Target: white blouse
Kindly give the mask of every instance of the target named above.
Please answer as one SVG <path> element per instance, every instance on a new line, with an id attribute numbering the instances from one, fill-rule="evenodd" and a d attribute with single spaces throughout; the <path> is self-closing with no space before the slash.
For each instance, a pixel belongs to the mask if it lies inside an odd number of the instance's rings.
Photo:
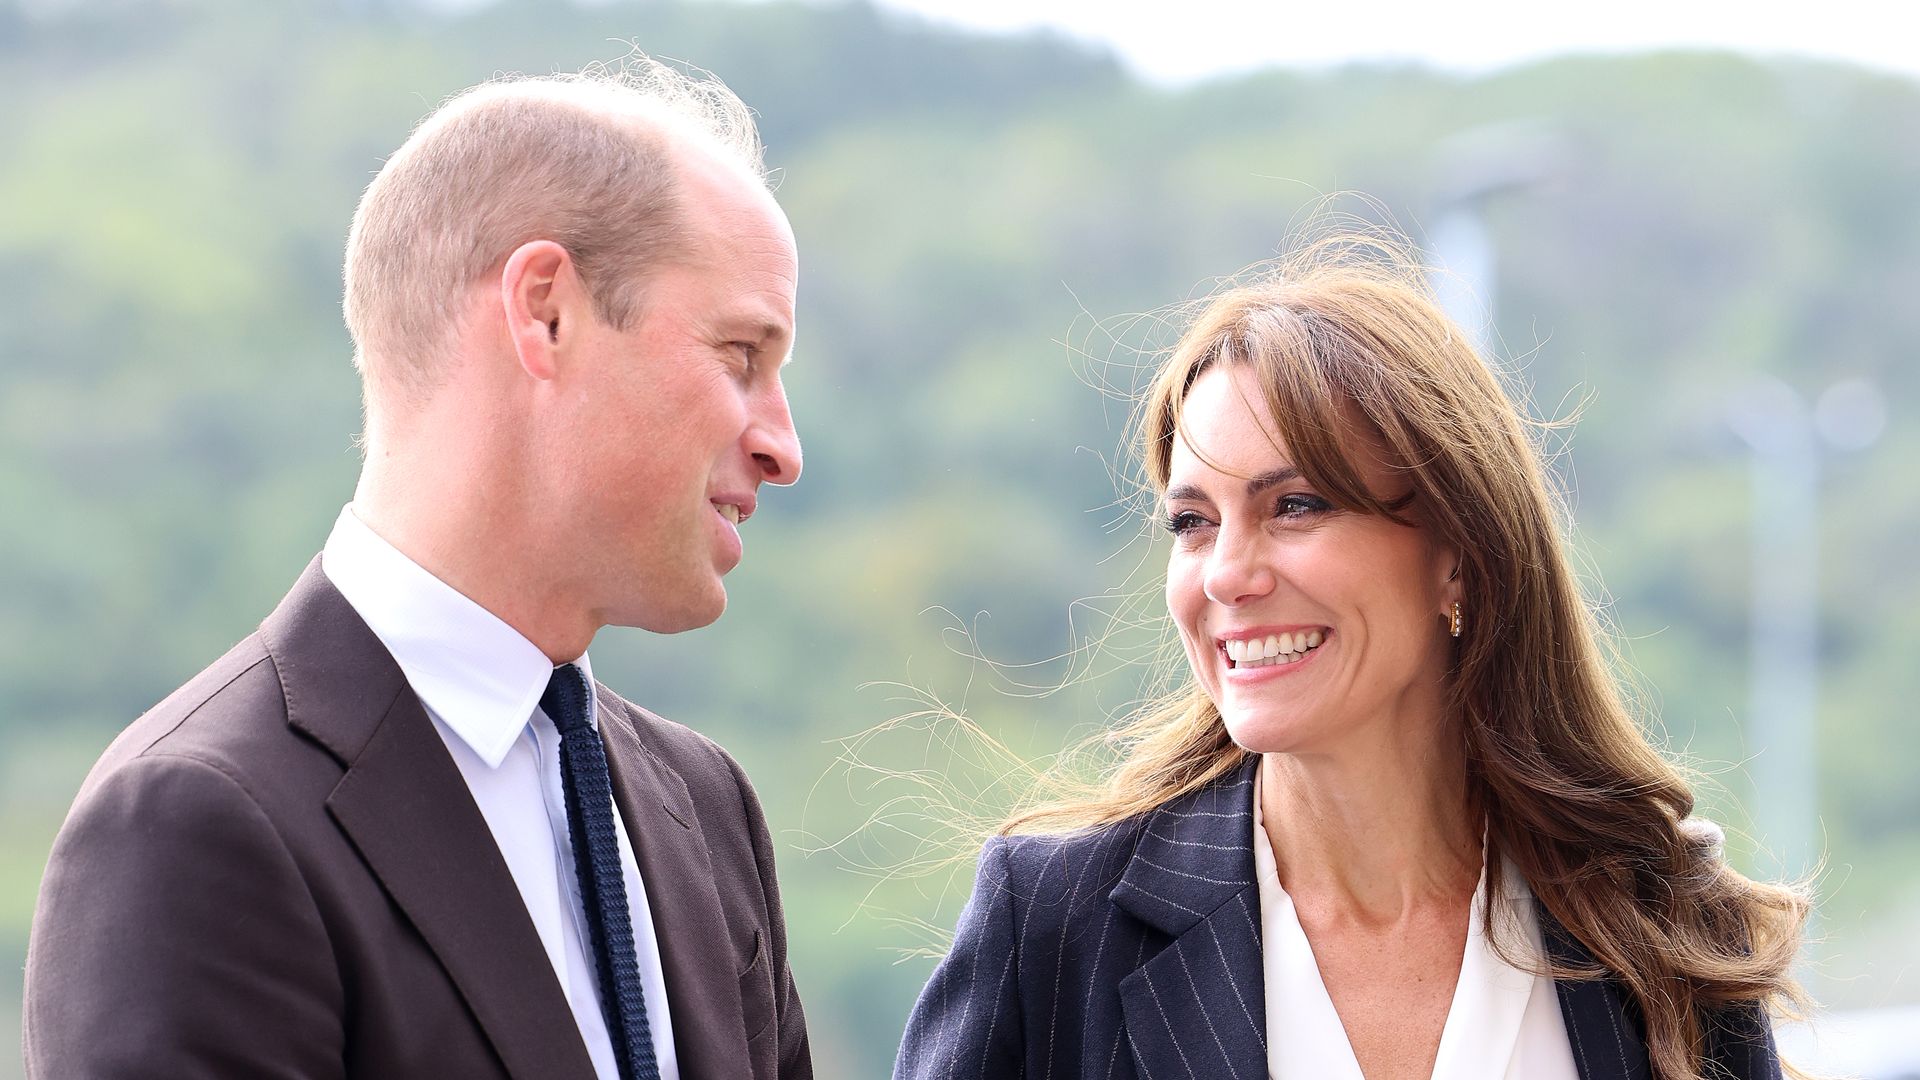
<path id="1" fill-rule="evenodd" d="M 1503 961 L 1484 936 L 1482 915 L 1487 901 L 1484 869 L 1476 892 L 1462 964 L 1432 1073 L 1434 1080 L 1579 1080 L 1552 978 L 1519 970 Z M 1263 827 L 1258 769 L 1253 787 L 1253 841 L 1260 894 L 1269 1077 L 1273 1080 L 1365 1080 L 1327 990 L 1291 899 L 1279 882 L 1275 858 Z M 1496 922 L 1515 929 L 1536 958 L 1545 954 L 1531 893 L 1523 879 L 1509 868 L 1502 899 L 1513 919 Z"/>

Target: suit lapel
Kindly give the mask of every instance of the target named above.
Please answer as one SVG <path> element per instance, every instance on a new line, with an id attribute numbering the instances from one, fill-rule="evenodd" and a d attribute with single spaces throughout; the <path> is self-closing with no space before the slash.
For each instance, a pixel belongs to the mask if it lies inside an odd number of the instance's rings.
<path id="1" fill-rule="evenodd" d="M 754 1074 L 746 1049 L 746 1030 L 737 970 L 738 962 L 727 935 L 709 851 L 684 780 L 644 746 L 635 730 L 638 721 L 625 703 L 599 687 L 600 728 L 607 748 L 615 797 L 633 845 L 646 891 L 668 989 L 676 1055 L 682 1080 L 734 1080 Z"/>
<path id="2" fill-rule="evenodd" d="M 1149 814 L 1130 862 L 1108 898 L 1139 920 L 1172 937 L 1171 943 L 1119 983 L 1128 1040 L 1141 1078 L 1264 1078 L 1267 1074 L 1258 890 L 1253 867 L 1250 763 L 1216 784 L 1174 801 Z"/>
<path id="3" fill-rule="evenodd" d="M 326 804 L 330 814 L 444 967 L 510 1074 L 523 1080 L 556 1077 L 590 1078 L 595 1074 L 570 1009 L 498 847 L 444 744 L 390 654 L 322 574 L 317 558 L 261 630 L 285 689 L 289 723 L 325 747 L 346 769 Z"/>
<path id="4" fill-rule="evenodd" d="M 1558 979 L 1555 986 L 1573 1055 L 1581 1080 L 1650 1080 L 1650 1062 L 1640 1020 L 1626 1008 L 1620 987 L 1613 979 Z M 1548 955 L 1555 964 L 1571 968 L 1596 968 L 1592 955 L 1540 905 L 1536 911 Z"/>

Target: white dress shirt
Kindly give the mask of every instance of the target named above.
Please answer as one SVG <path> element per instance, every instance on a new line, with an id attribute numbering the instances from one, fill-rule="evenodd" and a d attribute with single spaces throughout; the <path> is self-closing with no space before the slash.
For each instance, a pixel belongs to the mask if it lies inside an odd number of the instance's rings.
<path id="1" fill-rule="evenodd" d="M 1482 916 L 1487 902 L 1484 871 L 1472 907 L 1465 953 L 1431 1076 L 1435 1080 L 1579 1080 L 1553 980 L 1507 965 L 1484 937 Z M 1259 769 L 1253 788 L 1253 842 L 1260 895 L 1269 1077 L 1273 1080 L 1365 1080 L 1325 985 L 1291 899 L 1279 882 L 1275 857 L 1264 830 Z M 1509 864 L 1502 900 L 1512 918 L 1495 922 L 1514 931 L 1524 956 L 1543 957 L 1544 947 L 1529 888 Z"/>
<path id="2" fill-rule="evenodd" d="M 556 666 L 537 647 L 503 621 L 425 570 L 363 524 L 348 506 L 341 513 L 322 553 L 322 570 L 396 660 L 452 756 L 496 842 L 543 945 L 601 1080 L 617 1080 L 619 1073 L 601 1007 L 596 969 L 572 853 L 559 760 L 557 728 L 537 705 Z M 648 900 L 624 820 L 615 812 L 616 831 L 649 1027 L 662 1080 L 679 1080 L 665 982 Z M 584 654 L 576 661 L 591 681 L 591 667 Z M 589 719 L 597 728 L 597 705 Z"/>

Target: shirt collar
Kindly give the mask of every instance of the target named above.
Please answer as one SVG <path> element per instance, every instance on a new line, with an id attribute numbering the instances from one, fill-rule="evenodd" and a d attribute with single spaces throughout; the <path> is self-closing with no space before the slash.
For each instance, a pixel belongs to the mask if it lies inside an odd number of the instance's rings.
<path id="1" fill-rule="evenodd" d="M 341 511 L 322 554 L 322 570 L 392 655 L 421 702 L 491 768 L 498 766 L 528 723 L 556 667 L 542 651 L 512 627 L 420 566 L 363 523 L 348 506 Z M 584 653 L 576 662 L 592 685 L 591 665 Z"/>

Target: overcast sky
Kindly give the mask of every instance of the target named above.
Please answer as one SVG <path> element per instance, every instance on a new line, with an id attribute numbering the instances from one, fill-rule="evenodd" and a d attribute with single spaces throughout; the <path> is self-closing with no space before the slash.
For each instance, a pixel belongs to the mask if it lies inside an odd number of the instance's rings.
<path id="1" fill-rule="evenodd" d="M 1473 71 L 1561 53 L 1700 47 L 1839 58 L 1920 78 L 1920 5 L 1911 0 L 1821 0 L 1788 4 L 1777 0 L 1611 0 L 1562 5 L 1538 0 L 1316 0 L 877 0 L 882 7 L 914 12 L 953 25 L 992 30 L 1046 27 L 1111 46 L 1139 72 L 1154 79 L 1177 82 L 1268 65 L 1319 66 L 1360 59 L 1420 59 L 1436 66 Z"/>

